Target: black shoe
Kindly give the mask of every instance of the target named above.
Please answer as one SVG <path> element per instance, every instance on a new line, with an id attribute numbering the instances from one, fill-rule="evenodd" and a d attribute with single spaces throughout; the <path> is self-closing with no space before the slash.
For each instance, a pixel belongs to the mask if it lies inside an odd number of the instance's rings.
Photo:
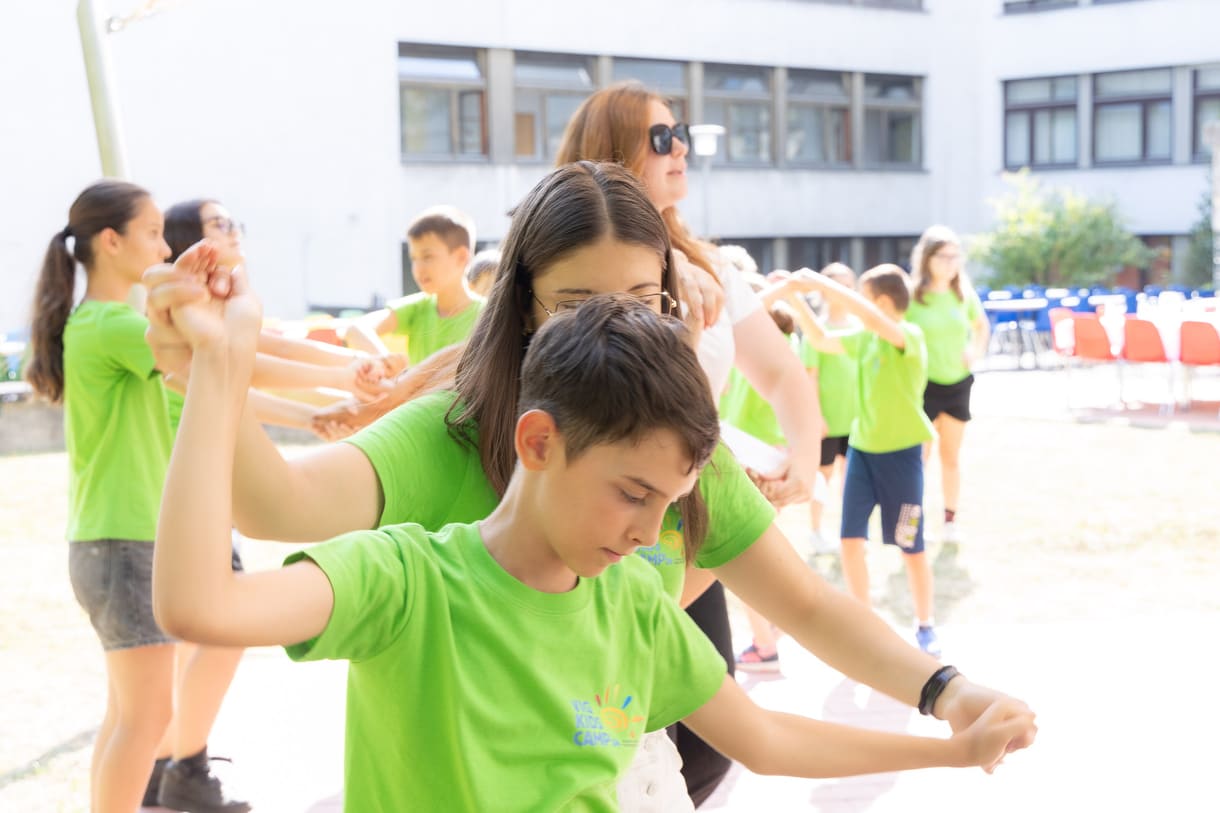
<path id="1" fill-rule="evenodd" d="M 165 767 L 158 793 L 157 802 L 164 807 L 189 813 L 247 813 L 252 809 L 247 801 L 233 797 L 213 770 L 212 762 L 231 762 L 223 757 L 207 757 L 206 749 L 199 754 L 180 761 L 174 759 Z"/>
<path id="2" fill-rule="evenodd" d="M 159 804 L 158 799 L 161 780 L 166 766 L 170 761 L 169 757 L 156 759 L 141 805 L 144 807 L 155 807 Z"/>

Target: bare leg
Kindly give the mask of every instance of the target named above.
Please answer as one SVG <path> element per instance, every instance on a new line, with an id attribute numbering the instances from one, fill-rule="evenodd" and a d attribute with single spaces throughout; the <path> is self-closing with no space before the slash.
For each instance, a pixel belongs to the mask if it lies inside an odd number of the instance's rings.
<path id="1" fill-rule="evenodd" d="M 925 552 L 903 554 L 909 586 L 911 592 L 917 620 L 921 626 L 929 625 L 933 617 L 933 575 Z"/>
<path id="2" fill-rule="evenodd" d="M 841 564 L 849 592 L 854 597 L 866 606 L 870 606 L 869 589 L 869 576 L 864 538 L 846 538 L 841 540 Z"/>
<path id="3" fill-rule="evenodd" d="M 90 776 L 90 810 L 98 810 L 97 792 L 100 784 L 99 776 L 102 757 L 106 750 L 113 735 L 117 717 L 117 697 L 112 677 L 108 673 L 107 678 L 107 703 L 105 713 L 95 741 L 91 759 Z"/>
<path id="4" fill-rule="evenodd" d="M 746 611 L 748 620 L 751 628 L 754 646 L 759 655 L 763 657 L 769 657 L 777 652 L 777 635 L 774 627 L 765 617 L 747 606 Z"/>
<path id="5" fill-rule="evenodd" d="M 934 423 L 939 439 L 939 456 L 942 473 L 942 482 L 943 504 L 946 509 L 956 511 L 959 503 L 961 481 L 960 460 L 960 451 L 966 424 L 959 420 L 941 412 Z"/>
<path id="6" fill-rule="evenodd" d="M 93 793 L 94 813 L 131 813 L 139 807 L 149 780 L 158 745 L 171 719 L 173 704 L 173 646 L 167 644 L 106 652 L 106 663 L 115 701 L 113 712 L 114 726 L 102 752 L 95 756 L 97 785 Z"/>
<path id="7" fill-rule="evenodd" d="M 183 652 L 180 658 L 184 663 L 178 685 L 178 701 L 174 719 L 174 740 L 172 744 L 172 757 L 180 760 L 199 753 L 205 746 L 225 695 L 230 685 L 244 650 L 201 646 L 193 646 L 190 652 Z"/>

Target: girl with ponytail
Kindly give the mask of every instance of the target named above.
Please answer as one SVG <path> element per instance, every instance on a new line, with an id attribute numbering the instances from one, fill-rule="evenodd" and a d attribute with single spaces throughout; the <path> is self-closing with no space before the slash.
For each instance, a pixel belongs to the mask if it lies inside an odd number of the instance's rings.
<path id="1" fill-rule="evenodd" d="M 143 804 L 170 803 L 177 810 L 249 811 L 248 804 L 229 798 L 210 769 L 204 743 L 237 662 L 226 650 L 201 650 L 184 665 L 178 714 L 174 710 L 175 642 L 155 624 L 151 604 L 153 540 L 173 438 L 160 376 L 144 336 L 148 321 L 126 301 L 146 269 L 169 258 L 161 213 L 146 190 L 127 181 L 102 180 L 87 187 L 70 206 L 67 225 L 51 238 L 38 280 L 32 318 L 31 359 L 25 375 L 38 395 L 64 407 L 65 439 L 69 462 L 69 570 L 74 593 L 91 621 L 104 650 L 108 680 L 107 707 L 95 743 L 91 766 L 91 811 L 129 813 Z M 171 719 L 180 730 L 192 729 L 201 740 L 193 752 L 178 754 L 180 737 L 170 735 Z M 84 269 L 84 299 L 73 309 L 78 266 Z M 177 761 L 156 760 L 173 749 Z M 211 665 L 225 663 L 218 678 Z"/>

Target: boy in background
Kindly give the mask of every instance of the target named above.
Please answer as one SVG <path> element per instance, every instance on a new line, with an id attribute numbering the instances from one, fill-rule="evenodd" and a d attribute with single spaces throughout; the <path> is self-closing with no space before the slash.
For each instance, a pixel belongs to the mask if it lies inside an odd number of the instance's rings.
<path id="1" fill-rule="evenodd" d="M 412 274 L 421 291 L 396 302 L 390 307 L 368 313 L 349 326 L 345 339 L 350 347 L 380 356 L 390 353 L 379 335 L 389 333 L 406 336 L 408 361 L 412 367 L 442 348 L 465 340 L 472 330 L 482 306 L 483 299 L 471 296 L 464 284 L 465 272 L 471 258 L 475 241 L 474 225 L 470 218 L 453 206 L 438 206 L 427 209 L 418 215 L 408 227 L 407 238 Z"/>
<path id="2" fill-rule="evenodd" d="M 465 271 L 465 280 L 468 291 L 478 297 L 486 298 L 494 282 L 500 261 L 500 251 L 496 248 L 489 248 L 477 253 L 471 260 Z"/>

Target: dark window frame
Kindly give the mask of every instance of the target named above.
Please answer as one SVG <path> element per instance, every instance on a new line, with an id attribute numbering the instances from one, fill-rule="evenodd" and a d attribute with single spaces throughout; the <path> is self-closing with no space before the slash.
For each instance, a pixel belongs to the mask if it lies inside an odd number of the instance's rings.
<path id="1" fill-rule="evenodd" d="M 1032 77 L 1004 80 L 1002 90 L 1004 108 L 1003 113 L 1003 125 L 1002 164 L 1008 171 L 1027 166 L 1031 169 L 1061 169 L 1078 167 L 1080 163 L 1079 131 L 1079 77 L 1068 74 L 1042 77 Z M 1034 157 L 1035 129 L 1035 118 L 1037 113 L 1044 112 L 1052 113 L 1070 108 L 1076 115 L 1076 155 L 1073 160 L 1060 162 L 1036 162 Z M 1056 101 L 1010 102 L 1008 98 L 1009 86 L 1014 83 L 1035 80 L 1044 80 L 1053 82 L 1064 79 L 1073 79 L 1076 83 L 1076 97 L 1071 100 Z M 1008 121 L 1010 113 L 1028 113 L 1028 124 L 1029 162 L 1017 165 L 1010 164 L 1008 159 L 1009 151 Z"/>
<path id="2" fill-rule="evenodd" d="M 892 78 L 913 80 L 914 98 L 910 100 L 898 99 L 870 98 L 866 91 L 861 100 L 863 131 L 861 135 L 864 148 L 855 167 L 867 170 L 883 169 L 887 170 L 900 169 L 922 170 L 926 151 L 924 133 L 926 118 L 924 109 L 926 76 L 891 73 L 863 73 L 862 80 L 866 89 L 870 78 Z M 915 138 L 916 154 L 912 161 L 870 161 L 867 155 L 868 133 L 868 115 L 872 110 L 887 114 L 892 113 L 913 113 L 916 118 Z M 888 126 L 883 130 L 882 155 L 889 153 Z"/>
<path id="3" fill-rule="evenodd" d="M 853 161 L 853 124 L 851 91 L 852 73 L 844 71 L 801 69 L 788 69 L 789 83 L 794 73 L 814 73 L 840 76 L 844 83 L 844 95 L 838 96 L 830 94 L 808 93 L 795 93 L 789 87 L 786 97 L 787 108 L 783 111 L 786 126 L 785 131 L 790 135 L 792 131 L 792 123 L 791 112 L 793 108 L 841 111 L 845 114 L 845 136 L 844 140 L 845 156 L 838 159 L 805 159 L 789 157 L 787 142 L 783 146 L 784 161 L 789 165 L 799 167 L 844 168 L 852 167 Z"/>
<path id="4" fill-rule="evenodd" d="M 400 71 L 398 80 L 400 161 L 406 163 L 487 163 L 490 159 L 490 137 L 487 65 L 487 49 L 481 48 L 398 42 L 398 56 L 473 57 L 481 76 L 481 81 L 448 78 L 404 77 Z M 406 133 L 403 123 L 406 94 L 409 89 L 421 89 L 431 91 L 447 91 L 450 97 L 449 112 L 449 130 L 450 150 L 446 153 L 432 153 L 410 152 L 406 149 Z M 461 152 L 461 101 L 464 95 L 477 91 L 480 97 L 480 136 L 481 151 L 477 153 Z"/>
<path id="5" fill-rule="evenodd" d="M 720 137 L 718 150 L 712 161 L 717 166 L 733 166 L 750 168 L 771 167 L 777 165 L 775 105 L 776 70 L 774 66 L 727 63 L 706 63 L 703 84 L 701 89 L 705 120 L 711 121 L 707 114 L 709 102 L 725 105 L 725 133 Z M 768 118 L 768 123 L 765 141 L 769 158 L 760 158 L 752 156 L 735 158 L 732 153 L 733 125 L 730 108 L 734 103 L 739 104 L 745 103 L 761 105 Z M 768 88 L 766 92 L 758 91 L 731 91 L 709 88 L 707 77 L 708 67 L 730 69 L 760 69 L 766 72 Z"/>
<path id="6" fill-rule="evenodd" d="M 1093 165 L 1100 167 L 1144 166 L 1162 166 L 1172 164 L 1174 132 L 1172 68 L 1157 67 L 1099 73 L 1092 75 L 1092 133 L 1091 156 Z M 1098 126 L 1099 112 L 1106 107 L 1127 106 L 1133 104 L 1140 105 L 1140 119 L 1141 157 L 1129 159 L 1102 159 L 1098 157 L 1098 139 L 1100 131 Z M 1162 70 L 1170 70 L 1170 84 L 1168 90 L 1155 93 L 1142 92 L 1119 96 L 1099 97 L 1098 86 L 1103 77 L 1125 73 L 1140 73 Z M 1153 105 L 1169 103 L 1169 138 L 1170 152 L 1167 157 L 1148 158 L 1150 112 Z"/>
<path id="7" fill-rule="evenodd" d="M 521 164 L 546 164 L 555 160 L 549 149 L 549 135 L 550 112 L 548 103 L 553 96 L 580 97 L 582 101 L 598 90 L 596 57 L 588 54 L 520 50 L 514 52 L 514 72 L 512 78 L 514 106 L 512 111 L 513 127 L 512 161 Z M 590 77 L 590 85 L 586 88 L 578 88 L 571 84 L 560 82 L 519 82 L 516 75 L 516 64 L 524 57 L 526 61 L 535 57 L 541 62 L 583 61 Z M 540 94 L 541 107 L 540 112 L 541 120 L 536 123 L 535 135 L 538 139 L 539 150 L 531 155 L 522 155 L 517 152 L 516 133 L 517 100 L 521 91 Z M 565 127 L 568 120 L 564 118 Z"/>

